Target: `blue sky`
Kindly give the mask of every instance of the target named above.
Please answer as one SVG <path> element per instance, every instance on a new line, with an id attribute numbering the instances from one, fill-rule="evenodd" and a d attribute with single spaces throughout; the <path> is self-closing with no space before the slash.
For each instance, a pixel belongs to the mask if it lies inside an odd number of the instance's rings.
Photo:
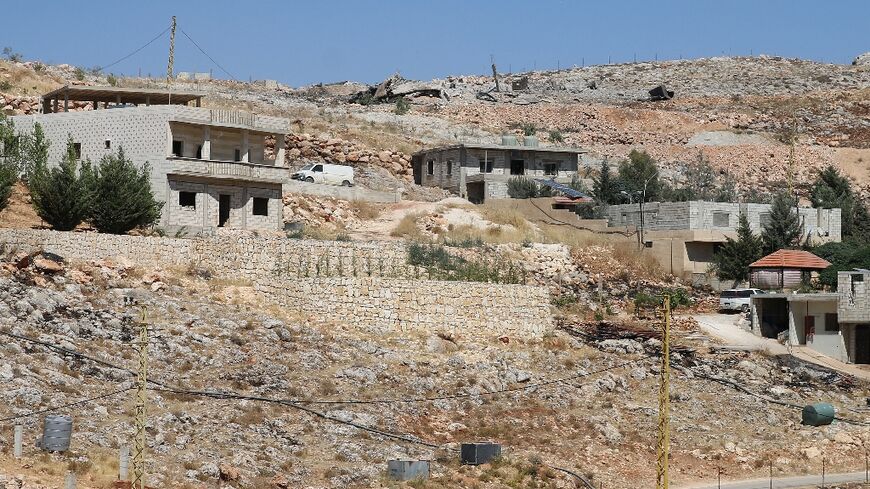
<path id="1" fill-rule="evenodd" d="M 179 27 L 237 79 L 276 79 L 294 86 L 313 83 L 352 80 L 376 82 L 397 71 L 410 78 L 426 79 L 454 74 L 486 73 L 493 55 L 500 70 L 552 69 L 574 65 L 654 59 L 673 59 L 723 55 L 771 54 L 845 64 L 862 52 L 870 51 L 870 0 L 817 1 L 801 0 L 657 0 L 638 1 L 504 0 L 495 1 L 451 0 L 310 0 L 306 1 L 150 0 L 146 2 L 99 0 L 74 2 L 55 0 L 6 0 L 4 7 L 4 19 L 28 19 L 26 23 L 5 23 L 0 33 L 0 46 L 10 46 L 26 58 L 88 67 L 103 66 L 132 52 L 168 26 L 171 15 L 177 15 Z M 168 33 L 141 52 L 107 70 L 115 73 L 165 75 L 169 40 Z M 214 71 L 215 76 L 227 77 L 179 31 L 176 38 L 175 71 Z"/>

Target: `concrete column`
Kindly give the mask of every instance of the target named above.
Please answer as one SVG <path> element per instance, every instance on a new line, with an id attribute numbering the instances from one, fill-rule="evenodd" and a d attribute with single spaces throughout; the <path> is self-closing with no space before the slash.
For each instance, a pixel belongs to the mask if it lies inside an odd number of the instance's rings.
<path id="1" fill-rule="evenodd" d="M 146 96 L 146 106 L 150 106 L 151 105 L 150 100 L 150 96 Z"/>
<path id="2" fill-rule="evenodd" d="M 57 113 L 59 108 L 59 100 L 57 96 L 55 96 L 53 100 L 53 112 Z"/>
<path id="3" fill-rule="evenodd" d="M 120 448 L 119 459 L 119 480 L 124 481 L 128 480 L 129 474 L 129 464 L 130 448 L 127 446 L 123 446 Z"/>
<path id="4" fill-rule="evenodd" d="M 249 162 L 249 130 L 242 130 L 241 157 L 241 162 Z"/>
<path id="5" fill-rule="evenodd" d="M 116 94 L 116 105 L 120 106 L 121 102 L 121 97 L 119 93 L 117 96 Z"/>
<path id="6" fill-rule="evenodd" d="M 203 126 L 203 137 L 202 152 L 202 159 L 207 160 L 211 160 L 211 154 L 210 150 L 211 146 L 210 135 L 210 126 L 205 125 L 207 126 Z"/>
<path id="7" fill-rule="evenodd" d="M 99 105 L 97 101 L 95 99 L 92 103 L 94 110 L 96 110 L 100 107 L 97 106 Z"/>
<path id="8" fill-rule="evenodd" d="M 23 425 L 15 425 L 14 430 L 14 444 L 13 453 L 15 458 L 21 458 L 23 452 L 22 448 L 23 438 Z"/>
<path id="9" fill-rule="evenodd" d="M 201 107 L 201 98 L 196 98 L 195 105 L 197 107 Z"/>
<path id="10" fill-rule="evenodd" d="M 51 109 L 51 100 L 49 99 L 45 99 L 43 98 L 41 102 L 42 102 L 41 107 L 42 105 L 42 113 L 47 114 L 45 113 L 50 113 Z"/>
<path id="11" fill-rule="evenodd" d="M 276 157 L 275 162 L 275 166 L 281 167 L 285 167 L 285 138 L 283 134 L 275 134 L 275 153 Z"/>
<path id="12" fill-rule="evenodd" d="M 69 108 L 69 100 L 68 93 L 66 90 L 64 93 L 64 112 L 68 112 Z"/>

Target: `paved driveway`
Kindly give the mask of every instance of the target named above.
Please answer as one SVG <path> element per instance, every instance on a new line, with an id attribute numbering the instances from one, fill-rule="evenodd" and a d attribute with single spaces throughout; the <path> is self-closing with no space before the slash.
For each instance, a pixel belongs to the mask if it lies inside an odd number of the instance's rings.
<path id="1" fill-rule="evenodd" d="M 772 487 L 769 479 L 756 479 L 743 481 L 723 482 L 721 486 L 715 483 L 708 485 L 703 485 L 681 486 L 677 489 L 720 489 L 763 489 L 768 489 L 771 487 L 777 489 L 794 489 L 808 487 L 819 487 L 822 483 L 822 477 L 810 475 L 808 476 L 799 476 L 775 478 L 774 477 Z M 848 473 L 831 474 L 825 475 L 824 482 L 827 487 L 831 484 L 853 482 L 865 482 L 865 471 Z"/>

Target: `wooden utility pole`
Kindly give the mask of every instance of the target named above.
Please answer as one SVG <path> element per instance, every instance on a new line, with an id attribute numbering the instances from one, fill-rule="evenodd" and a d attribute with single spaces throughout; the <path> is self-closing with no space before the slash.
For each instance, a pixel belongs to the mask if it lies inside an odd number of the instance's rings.
<path id="1" fill-rule="evenodd" d="M 492 55 L 491 58 L 491 65 L 493 76 L 495 83 L 495 90 L 496 92 L 500 92 L 500 85 L 497 72 L 496 64 L 494 63 L 494 59 Z"/>
<path id="2" fill-rule="evenodd" d="M 132 485 L 132 489 L 145 489 L 145 466 L 146 432 L 147 371 L 149 334 L 146 319 L 146 312 L 143 306 L 141 317 L 138 346 L 138 373 L 134 415 L 135 419 L 135 430 L 133 467 L 134 477 Z"/>
<path id="3" fill-rule="evenodd" d="M 669 424 L 670 418 L 669 407 L 670 403 L 669 392 L 670 369 L 669 358 L 670 326 L 671 319 L 670 302 L 670 296 L 663 295 L 663 308 L 664 316 L 662 340 L 662 351 L 660 377 L 659 402 L 659 412 L 657 454 L 657 489 L 668 489 L 669 485 L 668 469 L 669 463 Z"/>

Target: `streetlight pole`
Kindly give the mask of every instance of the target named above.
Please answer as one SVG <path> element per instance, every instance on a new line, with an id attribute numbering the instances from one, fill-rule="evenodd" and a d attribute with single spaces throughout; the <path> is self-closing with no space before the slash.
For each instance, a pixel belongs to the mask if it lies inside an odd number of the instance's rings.
<path id="1" fill-rule="evenodd" d="M 645 246 L 645 239 L 644 235 L 645 227 L 645 220 L 643 208 L 643 205 L 646 199 L 647 185 L 659 174 L 657 169 L 649 178 L 647 178 L 644 184 L 640 201 L 640 233 L 639 237 L 640 241 L 640 248 L 644 248 L 642 247 Z"/>

